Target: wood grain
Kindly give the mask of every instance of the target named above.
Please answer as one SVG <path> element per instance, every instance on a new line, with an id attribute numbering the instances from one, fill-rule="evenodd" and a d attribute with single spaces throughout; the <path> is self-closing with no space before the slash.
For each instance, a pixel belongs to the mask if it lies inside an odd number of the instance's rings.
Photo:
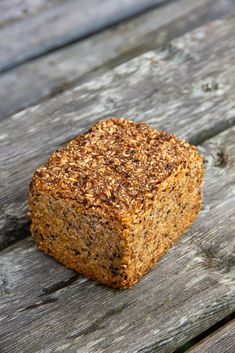
<path id="1" fill-rule="evenodd" d="M 0 72 L 20 64 L 25 61 L 36 57 L 46 52 L 57 48 L 76 40 L 80 39 L 104 28 L 155 6 L 166 2 L 168 0 L 147 0 L 143 1 L 135 0 L 121 0 L 117 1 L 107 0 L 71 0 L 65 1 L 42 12 L 37 13 L 13 24 L 3 27 L 0 33 L 1 52 L 0 59 Z"/>
<path id="2" fill-rule="evenodd" d="M 53 6 L 57 5 L 65 0 L 32 0 L 0 0 L 0 28 L 7 25 L 20 20 L 31 15 L 47 10 Z"/>
<path id="3" fill-rule="evenodd" d="M 186 352 L 189 353 L 212 353 L 210 352 L 217 353 L 230 353 L 235 351 L 235 319 L 217 331 L 206 338 L 192 349 Z"/>
<path id="4" fill-rule="evenodd" d="M 194 0 L 178 0 L 129 20 L 89 38 L 60 50 L 26 63 L 1 75 L 0 80 L 0 101 L 5 103 L 0 105 L 0 119 L 10 115 L 22 109 L 61 92 L 70 87 L 88 79 L 144 52 L 151 49 L 155 49 L 177 36 L 181 35 L 204 23 L 222 16 L 227 13 L 231 13 L 235 11 L 235 1 L 227 0 L 200 0 L 195 2 Z"/>
<path id="5" fill-rule="evenodd" d="M 37 106 L 28 109 L 0 122 L 0 142 L 1 146 L 0 165 L 1 178 L 0 187 L 0 204 L 2 208 L 0 215 L 0 245 L 3 247 L 25 235 L 25 229 L 28 223 L 27 213 L 27 198 L 29 181 L 35 168 L 44 162 L 53 150 L 78 134 L 91 123 L 102 117 L 111 116 L 124 116 L 138 121 L 143 120 L 161 129 L 172 132 L 193 142 L 197 143 L 235 123 L 235 66 L 230 64 L 235 61 L 235 24 L 234 17 L 212 23 L 172 42 L 166 50 L 147 53 L 108 72 L 101 76 Z"/>
<path id="6" fill-rule="evenodd" d="M 141 281 L 138 285 L 129 290 L 114 290 L 87 280 L 62 266 L 36 249 L 31 239 L 25 239 L 1 252 L 1 261 L 2 296 L 0 307 L 0 331 L 1 353 L 26 352 L 55 353 L 59 352 L 74 353 L 112 352 L 116 353 L 171 352 L 193 337 L 199 334 L 230 313 L 235 309 L 235 186 L 235 126 L 221 134 L 207 141 L 199 148 L 205 159 L 206 174 L 205 181 L 204 206 L 197 220 L 179 241 Z"/>

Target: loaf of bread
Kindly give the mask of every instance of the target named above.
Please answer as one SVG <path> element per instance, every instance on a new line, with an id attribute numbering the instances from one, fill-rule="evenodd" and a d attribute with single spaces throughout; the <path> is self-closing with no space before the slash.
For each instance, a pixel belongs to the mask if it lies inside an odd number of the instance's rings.
<path id="1" fill-rule="evenodd" d="M 195 218 L 201 207 L 202 193 L 203 161 L 196 148 L 170 134 L 156 130 L 144 123 L 136 123 L 120 118 L 112 118 L 95 123 L 89 130 L 53 153 L 45 164 L 37 169 L 33 177 L 30 188 L 29 207 L 32 222 L 31 227 L 32 235 L 38 247 L 68 267 L 92 279 L 112 287 L 125 288 L 133 286 L 179 238 Z"/>

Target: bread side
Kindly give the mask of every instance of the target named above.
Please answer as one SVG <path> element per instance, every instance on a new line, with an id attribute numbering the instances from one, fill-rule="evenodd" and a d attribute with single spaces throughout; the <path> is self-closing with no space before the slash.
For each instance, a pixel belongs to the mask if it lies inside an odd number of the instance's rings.
<path id="1" fill-rule="evenodd" d="M 114 287 L 128 287 L 127 265 L 130 258 L 130 248 L 128 244 L 128 236 L 125 228 L 123 224 L 108 217 L 97 210 L 91 208 L 79 207 L 76 201 L 70 199 L 56 198 L 49 195 L 42 195 L 38 193 L 31 192 L 29 202 L 32 222 L 31 229 L 32 235 L 38 247 L 46 253 L 62 263 L 66 266 L 100 283 L 104 283 Z"/>
<path id="2" fill-rule="evenodd" d="M 130 285 L 135 284 L 148 270 L 152 268 L 162 255 L 166 253 L 168 249 L 172 247 L 178 239 L 193 222 L 201 208 L 202 202 L 202 189 L 203 165 L 201 157 L 195 152 L 188 161 L 177 168 L 159 187 L 157 196 L 153 199 L 150 199 L 144 210 L 130 220 L 130 232 L 129 237 L 134 239 L 132 246 L 132 278 Z"/>

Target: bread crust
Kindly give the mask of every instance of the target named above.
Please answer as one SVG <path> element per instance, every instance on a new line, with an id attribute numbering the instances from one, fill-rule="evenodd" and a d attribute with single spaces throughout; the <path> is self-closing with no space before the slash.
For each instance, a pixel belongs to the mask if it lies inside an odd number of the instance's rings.
<path id="1" fill-rule="evenodd" d="M 29 207 L 32 222 L 31 231 L 38 247 L 65 265 L 99 282 L 113 287 L 126 288 L 133 286 L 176 241 L 195 218 L 201 207 L 202 195 L 203 161 L 196 148 L 170 134 L 156 130 L 143 123 L 136 123 L 120 118 L 111 118 L 94 124 L 88 131 L 69 142 L 67 146 L 54 152 L 44 166 L 38 168 L 33 176 L 30 188 Z"/>

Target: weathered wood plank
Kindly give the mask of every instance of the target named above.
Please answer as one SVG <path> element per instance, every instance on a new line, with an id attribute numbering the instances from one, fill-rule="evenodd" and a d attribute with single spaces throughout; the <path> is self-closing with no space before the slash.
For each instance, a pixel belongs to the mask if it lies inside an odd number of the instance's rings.
<path id="1" fill-rule="evenodd" d="M 44 11 L 52 7 L 65 0 L 32 0 L 1 0 L 0 3 L 0 28 L 11 23 L 16 21 L 21 20 L 25 17 L 32 15 L 38 12 Z"/>
<path id="2" fill-rule="evenodd" d="M 121 0 L 117 1 L 107 0 L 70 0 L 48 9 L 44 12 L 33 15 L 3 28 L 0 33 L 1 52 L 0 59 L 0 72 L 8 69 L 44 53 L 62 46 L 71 42 L 82 38 L 106 27 L 160 4 L 167 2 L 169 0 L 147 0 L 143 1 L 135 0 Z"/>
<path id="3" fill-rule="evenodd" d="M 18 351 L 53 353 L 59 352 L 74 353 L 112 352 L 116 353 L 151 352 L 171 352 L 186 341 L 199 334 L 230 313 L 235 309 L 235 186 L 235 126 L 200 146 L 200 151 L 204 155 L 206 168 L 204 206 L 195 223 L 167 254 L 161 260 L 155 268 L 143 278 L 139 284 L 130 290 L 114 290 L 87 280 L 64 267 L 37 250 L 31 239 L 23 240 L 1 252 L 2 299 L 0 306 L 0 337 L 2 353 L 12 353 Z"/>
<path id="4" fill-rule="evenodd" d="M 235 352 L 235 320 L 233 320 L 214 333 L 212 334 L 187 352 L 188 353 L 227 353 Z"/>
<path id="5" fill-rule="evenodd" d="M 1 145 L 0 166 L 1 178 L 0 189 L 0 204 L 2 208 L 0 215 L 0 243 L 1 248 L 24 235 L 28 219 L 26 215 L 28 187 L 29 181 L 35 168 L 46 160 L 49 154 L 57 147 L 78 134 L 92 122 L 102 117 L 109 116 L 123 116 L 136 120 L 143 120 L 158 128 L 173 132 L 195 143 L 222 130 L 235 123 L 235 66 L 230 64 L 235 61 L 235 22 L 233 17 L 203 27 L 172 42 L 170 46 L 164 51 L 148 53 L 120 66 L 104 75 L 66 92 L 58 97 L 28 109 L 0 122 L 0 141 Z"/>
<path id="6" fill-rule="evenodd" d="M 235 1 L 227 0 L 200 0 L 195 2 L 194 0 L 180 0 L 170 3 L 166 6 L 161 7 L 114 27 L 80 42 L 20 66 L 1 75 L 0 80 L 0 101 L 5 103 L 0 105 L 0 119 L 38 102 L 44 98 L 51 96 L 63 91 L 69 87 L 94 76 L 102 72 L 143 52 L 160 46 L 168 42 L 173 38 L 187 32 L 195 27 L 224 15 L 235 11 Z"/>

